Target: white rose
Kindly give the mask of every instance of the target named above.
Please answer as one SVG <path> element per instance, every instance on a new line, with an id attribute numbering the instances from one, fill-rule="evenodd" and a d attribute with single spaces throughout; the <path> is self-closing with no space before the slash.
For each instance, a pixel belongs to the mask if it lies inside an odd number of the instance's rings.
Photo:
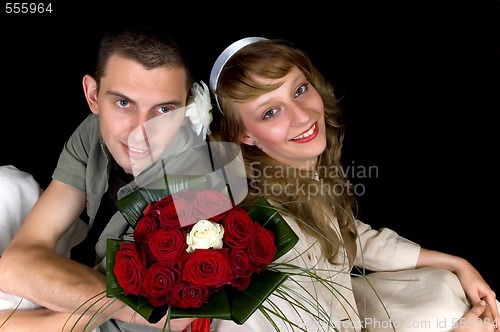
<path id="1" fill-rule="evenodd" d="M 224 234 L 224 228 L 220 224 L 213 222 L 209 220 L 199 220 L 193 227 L 189 233 L 186 238 L 186 242 L 188 246 L 187 251 L 189 253 L 193 252 L 196 249 L 209 249 L 207 248 L 219 249 L 223 247 L 222 239 Z"/>
<path id="2" fill-rule="evenodd" d="M 207 85 L 202 81 L 200 81 L 201 85 L 195 82 L 191 88 L 191 94 L 186 110 L 185 116 L 189 118 L 192 123 L 192 128 L 198 135 L 202 134 L 202 138 L 205 139 L 207 133 L 210 134 L 209 125 L 212 120 L 212 112 L 211 114 L 212 107 L 209 90 Z"/>

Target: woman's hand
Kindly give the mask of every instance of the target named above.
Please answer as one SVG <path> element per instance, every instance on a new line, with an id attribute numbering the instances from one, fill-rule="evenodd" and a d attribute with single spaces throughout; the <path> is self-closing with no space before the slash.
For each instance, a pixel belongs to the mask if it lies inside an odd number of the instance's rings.
<path id="1" fill-rule="evenodd" d="M 494 322 L 498 324 L 500 318 L 498 310 L 495 291 L 493 291 L 479 273 L 469 262 L 464 259 L 460 258 L 460 262 L 453 272 L 456 274 L 467 296 L 472 304 L 475 305 L 483 299 L 487 305 Z"/>
<path id="2" fill-rule="evenodd" d="M 492 313 L 492 309 L 484 300 L 480 300 L 459 320 L 455 323 L 453 332 L 488 332 L 497 331 L 494 322 Z"/>
<path id="3" fill-rule="evenodd" d="M 464 258 L 436 251 L 421 248 L 420 254 L 417 263 L 417 267 L 427 266 L 446 269 L 456 274 L 461 284 L 464 291 L 472 305 L 478 304 L 481 300 L 485 301 L 489 308 L 489 311 L 496 325 L 500 322 L 500 315 L 499 315 L 495 292 L 491 289 L 478 271 Z"/>

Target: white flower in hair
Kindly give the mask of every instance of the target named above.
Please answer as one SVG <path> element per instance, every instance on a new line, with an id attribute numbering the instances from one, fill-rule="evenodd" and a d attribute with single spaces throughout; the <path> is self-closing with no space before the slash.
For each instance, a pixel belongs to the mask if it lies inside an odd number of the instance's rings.
<path id="1" fill-rule="evenodd" d="M 212 112 L 211 114 L 212 107 L 209 90 L 207 85 L 202 81 L 200 81 L 201 85 L 195 82 L 191 88 L 191 95 L 187 104 L 185 116 L 189 118 L 192 123 L 192 128 L 198 135 L 202 134 L 202 138 L 205 139 L 206 135 L 210 134 L 209 125 L 212 120 Z"/>

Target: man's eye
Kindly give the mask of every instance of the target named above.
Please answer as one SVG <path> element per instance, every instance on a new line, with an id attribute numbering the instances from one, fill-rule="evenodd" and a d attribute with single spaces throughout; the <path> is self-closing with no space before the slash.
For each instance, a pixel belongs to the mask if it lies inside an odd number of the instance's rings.
<path id="1" fill-rule="evenodd" d="M 169 112 L 174 110 L 170 107 L 159 107 L 158 109 L 159 113 L 160 113 L 164 114 Z"/>
<path id="2" fill-rule="evenodd" d="M 118 100 L 117 102 L 120 107 L 127 107 L 129 104 L 130 103 L 126 100 Z"/>
<path id="3" fill-rule="evenodd" d="M 268 119 L 276 115 L 277 111 L 276 109 L 271 109 L 266 112 L 265 111 L 264 118 L 264 119 Z"/>

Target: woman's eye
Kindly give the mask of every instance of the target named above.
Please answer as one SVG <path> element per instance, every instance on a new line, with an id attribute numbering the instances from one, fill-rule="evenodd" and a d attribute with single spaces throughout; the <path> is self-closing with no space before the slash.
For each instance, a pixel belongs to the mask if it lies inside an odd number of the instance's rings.
<path id="1" fill-rule="evenodd" d="M 302 85 L 297 89 L 295 93 L 295 97 L 297 97 L 304 93 L 307 89 L 307 85 L 305 84 L 303 85 Z"/>
<path id="2" fill-rule="evenodd" d="M 275 109 L 269 109 L 269 110 L 265 112 L 264 117 L 264 119 L 267 119 L 272 117 L 275 116 L 278 111 Z"/>

